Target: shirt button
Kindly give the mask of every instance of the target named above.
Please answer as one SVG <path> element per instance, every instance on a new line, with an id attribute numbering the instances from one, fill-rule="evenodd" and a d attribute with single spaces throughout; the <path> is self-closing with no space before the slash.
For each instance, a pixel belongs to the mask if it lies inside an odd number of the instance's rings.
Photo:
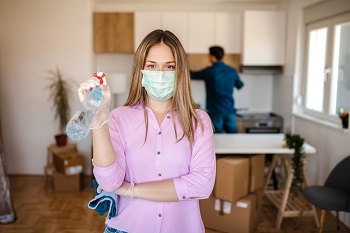
<path id="1" fill-rule="evenodd" d="M 157 133 L 160 135 L 161 135 L 161 132 Z"/>
<path id="2" fill-rule="evenodd" d="M 158 173 L 159 178 L 161 175 L 161 173 Z"/>
<path id="3" fill-rule="evenodd" d="M 157 215 L 160 217 L 162 217 L 162 214 Z"/>
<path id="4" fill-rule="evenodd" d="M 185 195 L 184 197 L 183 195 L 182 199 L 186 199 Z"/>
<path id="5" fill-rule="evenodd" d="M 167 116 L 167 119 L 170 119 L 170 116 Z"/>
<path id="6" fill-rule="evenodd" d="M 160 151 L 158 151 L 157 153 L 159 156 L 160 152 Z"/>

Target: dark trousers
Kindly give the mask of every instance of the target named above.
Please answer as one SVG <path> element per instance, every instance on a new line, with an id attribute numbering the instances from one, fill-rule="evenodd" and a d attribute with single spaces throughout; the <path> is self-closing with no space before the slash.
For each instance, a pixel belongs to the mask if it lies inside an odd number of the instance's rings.
<path id="1" fill-rule="evenodd" d="M 209 115 L 213 123 L 215 129 L 215 133 L 221 133 L 224 131 L 227 133 L 237 133 L 236 117 L 235 113 L 225 115 L 223 114 L 209 113 Z"/>

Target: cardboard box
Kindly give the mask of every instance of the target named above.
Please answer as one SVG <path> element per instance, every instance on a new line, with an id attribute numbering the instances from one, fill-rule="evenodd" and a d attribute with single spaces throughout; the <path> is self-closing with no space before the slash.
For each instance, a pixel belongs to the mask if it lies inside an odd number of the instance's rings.
<path id="1" fill-rule="evenodd" d="M 249 158 L 250 160 L 250 186 L 249 191 L 252 193 L 259 189 L 263 188 L 265 183 L 264 173 L 265 161 L 265 155 L 263 154 L 259 155 L 253 155 Z"/>
<path id="2" fill-rule="evenodd" d="M 206 228 L 205 231 L 205 233 L 223 233 L 221 232 L 210 229 Z"/>
<path id="3" fill-rule="evenodd" d="M 54 172 L 53 175 L 53 187 L 55 192 L 80 192 L 83 188 L 83 174 L 65 175 L 61 173 L 57 172 Z"/>
<path id="4" fill-rule="evenodd" d="M 257 209 L 256 202 L 256 194 L 251 194 L 247 196 L 242 198 L 236 202 L 232 203 L 215 198 L 211 197 L 207 199 L 200 200 L 200 207 L 202 219 L 206 228 L 211 229 L 222 232 L 233 233 L 252 233 L 257 227 L 255 218 Z"/>
<path id="5" fill-rule="evenodd" d="M 53 155 L 53 160 L 55 167 L 56 171 L 60 172 L 66 175 L 71 175 L 83 173 L 84 161 L 84 157 L 80 154 L 76 152 L 61 152 L 63 153 L 58 153 Z"/>
<path id="6" fill-rule="evenodd" d="M 224 157 L 227 158 L 245 158 L 249 159 L 249 193 L 252 193 L 259 189 L 263 188 L 265 184 L 265 176 L 264 172 L 265 164 L 265 154 L 253 154 L 239 155 L 235 154 L 237 155 L 231 155 Z"/>
<path id="7" fill-rule="evenodd" d="M 249 158 L 225 157 L 226 158 L 221 158 L 217 160 L 217 170 L 215 186 L 215 190 L 214 194 L 216 198 L 234 203 L 241 198 L 247 195 L 249 190 Z"/>

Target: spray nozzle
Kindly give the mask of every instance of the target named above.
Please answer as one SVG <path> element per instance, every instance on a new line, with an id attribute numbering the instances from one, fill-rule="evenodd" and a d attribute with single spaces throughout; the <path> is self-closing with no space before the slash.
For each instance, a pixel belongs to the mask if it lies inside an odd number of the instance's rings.
<path id="1" fill-rule="evenodd" d="M 105 79 L 105 74 L 102 72 L 95 72 L 94 75 L 94 77 L 98 78 L 100 81 L 100 83 L 101 85 L 105 83 L 106 82 Z"/>

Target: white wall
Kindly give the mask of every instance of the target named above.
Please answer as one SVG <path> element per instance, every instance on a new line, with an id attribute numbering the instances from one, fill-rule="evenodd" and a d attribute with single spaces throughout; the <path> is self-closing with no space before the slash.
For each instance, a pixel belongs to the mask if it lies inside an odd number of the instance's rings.
<path id="1" fill-rule="evenodd" d="M 272 76 L 264 75 L 259 76 L 239 74 L 241 79 L 245 84 L 243 88 L 239 90 L 235 89 L 234 88 L 235 108 L 245 112 L 272 112 L 273 86 L 273 80 Z M 196 103 L 200 104 L 201 108 L 206 109 L 205 100 L 206 96 L 205 87 L 204 81 L 193 80 L 191 83 L 193 92 L 192 93 L 194 99 Z"/>
<path id="2" fill-rule="evenodd" d="M 273 97 L 273 87 L 274 77 L 267 75 L 248 75 L 240 74 L 241 79 L 245 83 L 244 87 L 240 90 L 234 90 L 235 102 L 235 108 L 247 108 L 249 112 L 269 112 L 273 111 L 272 105 Z"/>
<path id="3" fill-rule="evenodd" d="M 78 105 L 78 98 L 76 93 L 77 85 L 92 75 L 92 19 L 91 14 L 92 8 L 91 1 L 81 0 L 29 0 L 13 0 L 9 1 L 0 1 L 0 81 L 1 119 L 3 140 L 7 164 L 8 174 L 43 174 L 43 167 L 46 162 L 46 149 L 49 144 L 54 143 L 54 136 L 58 131 L 58 124 L 54 120 L 51 104 L 48 100 L 48 92 L 46 88 L 49 82 L 45 79 L 49 69 L 60 68 L 63 73 L 73 79 L 76 84 L 73 86 L 74 96 L 72 104 L 72 110 L 77 109 Z M 90 156 L 91 144 L 89 139 L 78 145 L 79 151 L 86 156 Z"/>

